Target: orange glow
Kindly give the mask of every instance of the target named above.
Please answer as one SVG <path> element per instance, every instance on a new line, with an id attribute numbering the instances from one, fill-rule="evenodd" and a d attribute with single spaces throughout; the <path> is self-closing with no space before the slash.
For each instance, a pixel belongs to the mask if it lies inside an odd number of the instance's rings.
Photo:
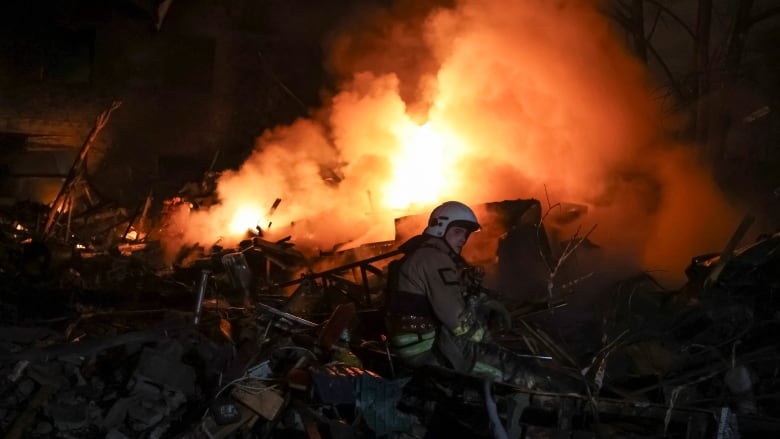
<path id="1" fill-rule="evenodd" d="M 396 157 L 391 158 L 392 170 L 391 177 L 384 185 L 382 204 L 389 208 L 400 210 L 406 209 L 413 205 L 429 205 L 437 203 L 442 199 L 451 180 L 452 172 L 448 172 L 453 164 L 450 156 L 454 154 L 453 147 L 456 143 L 452 137 L 448 138 L 441 131 L 437 131 L 430 122 L 420 126 L 410 122 L 402 127 L 398 133 L 400 145 L 400 150 Z"/>
<path id="2" fill-rule="evenodd" d="M 240 207 L 234 214 L 228 226 L 228 232 L 232 235 L 239 235 L 244 234 L 248 231 L 256 231 L 256 227 L 263 225 L 262 220 L 263 216 L 258 209 L 254 209 L 249 207 Z"/>
<path id="3" fill-rule="evenodd" d="M 335 244 L 375 242 L 393 238 L 393 219 L 408 214 L 426 214 L 435 204 L 450 199 L 475 204 L 521 197 L 584 204 L 598 227 L 591 239 L 619 249 L 643 265 L 658 269 L 677 269 L 693 255 L 721 247 L 733 227 L 735 216 L 708 176 L 691 157 L 689 145 L 677 145 L 664 127 L 664 112 L 646 68 L 629 53 L 609 20 L 599 10 L 600 1 L 579 0 L 510 2 L 503 0 L 454 0 L 452 7 L 432 7 L 430 2 L 400 2 L 392 11 L 381 11 L 331 40 L 330 67 L 342 80 L 339 88 L 314 116 L 270 129 L 257 139 L 253 154 L 237 169 L 224 172 L 217 181 L 220 204 L 209 209 L 182 213 L 178 226 L 181 231 L 168 245 L 212 242 L 229 234 L 234 239 L 259 224 L 270 239 L 290 235 L 297 246 L 331 250 Z M 701 204 L 684 203 L 690 187 L 695 187 Z M 271 217 L 263 217 L 277 197 L 283 200 Z M 707 234 L 701 235 L 699 221 L 708 221 Z"/>

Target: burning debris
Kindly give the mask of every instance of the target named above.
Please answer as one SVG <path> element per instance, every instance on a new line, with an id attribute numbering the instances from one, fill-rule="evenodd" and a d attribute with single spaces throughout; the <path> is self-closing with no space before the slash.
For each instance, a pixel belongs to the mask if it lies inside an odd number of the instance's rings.
<path id="1" fill-rule="evenodd" d="M 689 281 L 681 290 L 665 290 L 648 275 L 641 273 L 594 292 L 592 265 L 579 263 L 575 255 L 599 252 L 584 237 L 558 243 L 544 227 L 541 203 L 534 199 L 485 204 L 485 223 L 475 243 L 492 248 L 496 257 L 479 272 L 486 284 L 500 284 L 516 329 L 495 334 L 498 343 L 527 355 L 528 368 L 541 376 L 563 372 L 582 390 L 555 392 L 490 382 L 438 368 L 408 369 L 389 348 L 383 324 L 384 288 L 389 262 L 401 257 L 398 247 L 413 216 L 397 220 L 400 239 L 307 258 L 289 239 L 274 242 L 257 235 L 234 248 L 209 247 L 165 267 L 160 246 L 141 230 L 143 248 L 118 251 L 122 245 L 85 259 L 71 242 L 70 259 L 50 260 L 48 255 L 65 241 L 34 241 L 28 235 L 39 223 L 22 221 L 34 215 L 4 216 L 2 364 L 2 425 L 7 437 L 287 437 L 291 435 L 314 437 L 436 437 L 467 433 L 477 437 L 530 437 L 541 434 L 690 437 L 724 437 L 728 434 L 773 434 L 780 430 L 780 414 L 774 409 L 776 348 L 770 336 L 778 310 L 772 292 L 777 283 L 779 235 L 769 235 L 744 248 L 729 244 L 721 254 L 694 258 L 687 271 Z M 599 327 L 566 320 L 571 310 L 589 313 Z M 509 275 L 521 254 L 526 254 L 520 278 Z M 525 291 L 512 296 L 508 287 L 525 278 Z M 573 348 L 572 332 L 585 341 Z M 731 240 L 738 242 L 749 222 Z M 13 264 L 12 251 L 24 258 Z"/>
<path id="2" fill-rule="evenodd" d="M 248 437 L 370 438 L 477 437 L 707 437 L 770 436 L 780 431 L 776 342 L 771 335 L 778 324 L 778 234 L 768 234 L 740 248 L 752 221 L 748 216 L 721 253 L 698 255 L 721 243 L 735 215 L 691 151 L 664 128 L 662 110 L 640 64 L 628 54 L 602 14 L 589 2 L 560 3 L 459 0 L 445 6 L 411 6 L 405 21 L 379 14 L 375 23 L 333 37 L 332 67 L 341 84 L 319 111 L 262 133 L 253 152 L 237 169 L 215 170 L 216 156 L 200 181 L 188 183 L 174 196 L 159 203 L 152 192 L 136 206 L 121 206 L 100 197 L 87 178 L 83 159 L 118 103 L 101 114 L 51 204 L 20 203 L 0 212 L 0 426 L 6 437 L 213 438 Z M 488 379 L 439 365 L 411 366 L 400 358 L 385 325 L 391 265 L 406 258 L 406 243 L 432 222 L 419 212 L 448 198 L 479 204 L 466 251 L 469 294 L 506 306 L 504 326 L 488 313 L 473 313 L 483 337 L 520 360 L 522 380 Z M 687 261 L 684 286 L 671 289 L 642 269 L 664 263 L 681 277 Z M 411 343 L 432 346 L 425 333 L 412 332 Z M 556 197 L 578 203 L 551 203 L 547 185 L 556 189 Z"/>
<path id="3" fill-rule="evenodd" d="M 778 310 L 772 295 L 777 283 L 777 235 L 764 236 L 751 246 L 737 249 L 753 219 L 747 216 L 722 253 L 694 258 L 686 272 L 689 281 L 680 290 L 668 290 L 640 270 L 630 271 L 595 241 L 595 223 L 585 231 L 571 226 L 590 220 L 587 206 L 519 198 L 477 206 L 482 227 L 463 255 L 477 265 L 469 269 L 470 289 L 506 303 L 512 325 L 491 326 L 494 341 L 523 360 L 523 383 L 494 382 L 436 366 L 411 367 L 398 357 L 385 330 L 386 290 L 391 263 L 404 255 L 403 244 L 430 224 L 424 215 L 397 216 L 392 239 L 361 243 L 369 235 L 323 247 L 310 222 L 289 221 L 283 197 L 274 198 L 263 210 L 239 208 L 222 224 L 226 233 L 208 241 L 192 241 L 192 231 L 227 212 L 231 202 L 220 196 L 225 175 L 209 170 L 201 183 L 189 184 L 157 210 L 151 194 L 133 210 L 92 198 L 88 182 L 75 171 L 51 206 L 20 204 L 2 213 L 2 299 L 0 424 L 7 437 L 290 437 L 448 437 L 466 432 L 473 437 L 533 437 L 543 434 L 690 437 L 777 433 L 780 416 L 774 408 L 776 348 L 769 338 Z M 110 110 L 100 118 L 95 133 L 105 121 Z"/>

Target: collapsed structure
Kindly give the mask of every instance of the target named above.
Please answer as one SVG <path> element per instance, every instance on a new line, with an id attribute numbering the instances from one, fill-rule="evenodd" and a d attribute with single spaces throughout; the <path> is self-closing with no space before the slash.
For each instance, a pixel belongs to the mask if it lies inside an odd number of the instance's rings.
<path id="1" fill-rule="evenodd" d="M 538 392 L 433 368 L 408 370 L 390 353 L 383 330 L 383 289 L 388 263 L 401 254 L 397 249 L 421 217 L 397 218 L 396 239 L 333 252 L 301 252 L 289 237 L 268 242 L 259 229 L 234 247 L 190 245 L 168 259 L 158 240 L 166 234 L 166 214 L 204 200 L 184 197 L 166 201 L 163 216 L 153 219 L 148 201 L 134 212 L 105 205 L 58 212 L 55 220 L 46 206 L 18 205 L 2 214 L 1 304 L 2 374 L 0 424 L 7 437 L 213 438 L 242 437 L 510 437 L 713 437 L 766 436 L 780 431 L 780 415 L 776 408 L 778 350 L 776 341 L 779 234 L 767 235 L 747 247 L 738 247 L 751 221 L 748 216 L 722 252 L 692 257 L 683 289 L 665 290 L 647 273 L 639 272 L 605 282 L 592 282 L 601 275 L 594 261 L 600 250 L 585 233 L 559 240 L 545 228 L 583 218 L 584 209 L 576 205 L 545 208 L 534 199 L 486 203 L 483 228 L 470 245 L 481 250 L 486 285 L 511 308 L 515 330 L 494 335 L 501 344 L 524 353 L 535 368 L 562 368 L 582 382 L 585 393 Z"/>
<path id="2" fill-rule="evenodd" d="M 484 204 L 484 230 L 472 239 L 470 260 L 484 267 L 485 285 L 511 308 L 515 330 L 494 334 L 499 343 L 523 353 L 535 370 L 563 370 L 582 383 L 582 393 L 540 392 L 430 368 L 410 371 L 395 360 L 385 341 L 382 306 L 387 263 L 399 256 L 398 245 L 422 228 L 416 217 L 397 218 L 395 239 L 347 247 L 313 248 L 299 236 L 273 237 L 261 223 L 239 242 L 182 240 L 181 225 L 216 203 L 214 161 L 201 181 L 186 186 L 158 210 L 152 193 L 135 206 L 121 206 L 101 197 L 83 176 L 84 159 L 117 103 L 99 117 L 51 204 L 19 203 L 0 211 L 0 430 L 8 437 L 210 438 L 243 437 L 705 437 L 770 436 L 780 430 L 777 409 L 777 342 L 771 337 L 777 323 L 777 233 L 741 247 L 749 217 L 719 253 L 692 256 L 683 288 L 665 289 L 648 272 L 615 270 L 587 229 L 569 235 L 554 232 L 585 217 L 584 207 L 515 199 Z M 327 196 L 336 195 L 359 211 L 402 205 L 398 192 L 424 196 L 411 201 L 432 201 L 456 168 L 467 183 L 490 173 L 504 188 L 452 187 L 452 194 L 480 188 L 471 198 L 502 200 L 519 188 L 552 180 L 574 193 L 618 205 L 641 198 L 646 205 L 616 223 L 627 225 L 664 210 L 665 227 L 677 226 L 675 208 L 693 202 L 685 193 L 693 186 L 703 200 L 696 215 L 725 211 L 709 180 L 674 136 L 661 135 L 661 107 L 641 68 L 610 31 L 600 10 L 541 3 L 527 10 L 525 3 L 463 1 L 455 7 L 414 12 L 413 20 L 377 25 L 405 41 L 375 40 L 373 26 L 341 36 L 341 89 L 323 112 L 327 120 L 307 119 L 265 131 L 249 161 L 219 184 L 234 206 L 256 200 L 255 187 L 264 187 L 263 197 L 299 196 L 317 205 L 316 214 L 330 213 Z M 142 175 L 165 175 L 167 167 L 151 172 L 153 162 L 175 162 L 174 170 L 188 167 L 180 153 L 167 160 L 158 148 L 176 136 L 138 136 L 150 121 L 157 131 L 178 125 L 163 117 L 171 108 L 204 110 L 184 124 L 196 128 L 175 142 L 180 146 L 205 141 L 204 152 L 244 143 L 255 136 L 254 123 L 279 113 L 281 97 L 295 98 L 295 117 L 308 109 L 272 71 L 272 66 L 254 44 L 260 36 L 241 34 L 226 21 L 209 29 L 214 40 L 202 40 L 203 20 L 185 20 L 192 37 L 168 40 L 171 51 L 203 54 L 180 66 L 162 51 L 149 58 L 148 47 L 133 43 L 128 68 L 116 68 L 117 78 L 149 87 L 141 93 L 130 86 L 123 94 L 139 116 L 115 134 L 139 145 L 151 139 L 156 161 L 137 153 Z M 40 120 L 14 117 L 6 122 L 8 144 L 75 146 L 77 128 L 39 131 Z M 721 142 L 726 126 L 709 106 L 705 87 L 687 101 L 712 120 L 693 129 Z M 738 2 L 732 41 L 743 42 L 752 2 Z M 632 8 L 631 32 L 644 52 L 651 39 L 633 25 L 643 21 L 642 8 Z M 175 85 L 179 91 L 149 112 L 161 84 Z M 277 56 L 288 64 L 291 53 L 307 59 L 306 52 L 279 45 Z M 728 49 L 729 70 L 737 71 L 741 42 Z M 266 169 L 280 170 L 282 184 L 256 176 Z M 219 61 L 259 57 L 252 69 Z M 57 26 L 91 29 L 94 24 L 72 18 Z M 761 105 L 744 120 L 751 123 L 773 112 Z M 55 74 L 43 68 L 20 68 L 20 76 Z M 89 83 L 93 65 L 87 64 L 73 80 Z M 707 48 L 697 45 L 696 76 L 700 74 Z M 249 23 L 251 14 L 238 6 L 229 15 Z M 222 5 L 209 3 L 203 17 L 216 18 Z M 157 31 L 171 2 L 154 14 Z M 421 144 L 439 157 L 420 161 Z M 90 55 L 80 35 L 74 53 Z M 427 120 L 420 123 L 417 105 L 428 108 Z M 286 201 L 276 198 L 264 220 Z M 377 175 L 392 181 L 368 184 L 366 179 Z M 264 72 L 275 86 L 253 80 Z M 61 106 L 74 105 L 65 93 Z M 719 106 L 729 108 L 728 92 Z M 437 178 L 411 179 L 414 173 Z"/>

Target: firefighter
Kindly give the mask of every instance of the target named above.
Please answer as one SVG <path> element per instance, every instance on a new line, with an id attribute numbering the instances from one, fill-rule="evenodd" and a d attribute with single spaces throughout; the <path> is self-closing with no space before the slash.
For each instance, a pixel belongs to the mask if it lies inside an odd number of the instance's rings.
<path id="1" fill-rule="evenodd" d="M 485 294 L 470 288 L 467 273 L 474 272 L 462 257 L 461 252 L 471 233 L 481 229 L 473 210 L 459 201 L 446 201 L 431 212 L 428 224 L 423 233 L 408 240 L 400 248 L 404 254 L 402 258 L 391 263 L 387 287 L 386 322 L 391 346 L 398 357 L 409 366 L 433 365 L 452 369 L 456 371 L 519 385 L 528 388 L 550 387 L 541 382 L 547 379 L 542 374 L 530 372 L 538 369 L 532 361 L 490 342 L 487 322 L 497 321 L 507 329 L 511 323 L 510 314 L 501 303 Z"/>

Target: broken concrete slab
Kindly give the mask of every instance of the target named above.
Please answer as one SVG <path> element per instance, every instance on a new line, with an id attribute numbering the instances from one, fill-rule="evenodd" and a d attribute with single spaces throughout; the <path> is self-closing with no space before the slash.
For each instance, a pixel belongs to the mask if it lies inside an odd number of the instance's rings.
<path id="1" fill-rule="evenodd" d="M 194 395 L 195 391 L 195 380 L 196 376 L 193 368 L 179 361 L 179 357 L 175 355 L 171 355 L 167 352 L 149 348 L 144 348 L 136 370 L 134 373 L 134 377 L 139 380 L 151 382 L 170 389 L 180 391 L 186 395 Z"/>

